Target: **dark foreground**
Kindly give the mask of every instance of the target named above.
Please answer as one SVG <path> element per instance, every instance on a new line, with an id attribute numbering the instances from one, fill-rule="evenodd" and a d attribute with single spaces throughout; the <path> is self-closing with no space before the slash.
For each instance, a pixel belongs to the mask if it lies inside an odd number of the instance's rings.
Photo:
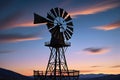
<path id="1" fill-rule="evenodd" d="M 0 80 L 34 80 L 33 77 L 30 77 L 22 75 L 13 71 L 8 70 L 1 68 L 0 69 Z M 81 73 L 80 78 L 79 80 L 120 80 L 120 74 L 116 75 L 112 75 L 100 74 L 92 74 L 82 75 Z"/>

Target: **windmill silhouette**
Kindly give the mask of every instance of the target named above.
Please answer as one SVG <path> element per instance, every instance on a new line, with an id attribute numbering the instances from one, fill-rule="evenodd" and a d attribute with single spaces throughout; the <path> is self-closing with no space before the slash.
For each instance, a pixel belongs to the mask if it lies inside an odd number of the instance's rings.
<path id="1" fill-rule="evenodd" d="M 67 41 L 72 38 L 73 32 L 73 27 L 72 18 L 70 16 L 64 9 L 60 8 L 53 8 L 47 13 L 47 17 L 45 18 L 35 13 L 34 14 L 34 24 L 46 23 L 47 26 L 49 31 L 51 34 L 51 40 L 49 42 L 45 42 L 45 46 L 49 47 L 50 51 L 50 55 L 47 66 L 45 73 L 45 74 L 42 72 L 38 71 L 34 71 L 34 76 L 35 78 L 33 79 L 38 80 L 78 80 L 79 76 L 79 71 L 75 70 L 69 70 L 68 67 L 67 62 L 65 56 L 66 49 L 71 46 L 71 43 Z"/>

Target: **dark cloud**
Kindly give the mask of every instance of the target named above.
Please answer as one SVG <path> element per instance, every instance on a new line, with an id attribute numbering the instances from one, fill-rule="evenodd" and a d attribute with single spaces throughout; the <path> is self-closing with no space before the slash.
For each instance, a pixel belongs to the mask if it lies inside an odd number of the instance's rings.
<path id="1" fill-rule="evenodd" d="M 0 30 L 12 28 L 19 27 L 23 27 L 24 25 L 24 27 L 28 26 L 32 27 L 30 26 L 35 26 L 37 25 L 33 25 L 33 18 L 32 20 L 33 16 L 33 13 L 31 10 L 32 13 L 28 13 L 31 12 L 29 10 L 30 4 L 26 4 L 27 2 L 28 1 L 18 0 L 13 0 L 9 3 L 10 2 L 7 0 L 8 1 L 4 0 L 6 1 L 0 1 L 4 4 L 0 6 L 2 6 L 2 12 L 0 14 L 1 15 L 0 18 Z M 7 3 L 8 3 L 10 4 L 8 6 Z"/>
<path id="2" fill-rule="evenodd" d="M 0 43 L 10 42 L 14 42 L 25 41 L 32 40 L 36 40 L 41 39 L 38 37 L 38 33 L 37 35 L 35 34 L 24 35 L 26 34 L 22 35 L 24 34 L 13 33 L 15 34 L 0 34 Z"/>
<path id="3" fill-rule="evenodd" d="M 20 24 L 27 23 L 29 21 L 30 22 L 31 21 L 32 23 L 32 19 L 28 19 L 27 16 L 28 18 L 27 14 L 27 10 L 26 9 L 28 8 L 25 7 L 25 3 L 21 3 L 21 4 L 19 3 L 23 1 L 21 0 L 22 1 L 18 0 L 19 1 L 15 0 L 12 0 L 11 2 L 5 0 L 6 1 L 6 6 L 4 1 L 0 1 L 4 4 L 3 9 L 1 14 L 0 12 L 1 17 L 0 15 L 0 30 L 12 28 L 19 27 L 21 27 Z M 7 5 L 8 2 L 9 2 L 9 5 Z M 27 4 L 26 5 L 27 7 Z"/>
<path id="4" fill-rule="evenodd" d="M 9 53 L 15 52 L 11 50 L 0 50 L 0 54 Z"/>
<path id="5" fill-rule="evenodd" d="M 120 68 L 120 65 L 113 65 L 115 66 L 111 66 L 111 68 Z"/>
<path id="6" fill-rule="evenodd" d="M 106 53 L 111 50 L 108 48 L 95 48 L 89 47 L 91 48 L 85 48 L 84 51 L 88 52 L 90 54 L 101 54 Z"/>
<path id="7" fill-rule="evenodd" d="M 99 52 L 103 49 L 101 48 L 87 48 L 83 50 L 88 51 L 95 53 L 93 52 Z"/>
<path id="8" fill-rule="evenodd" d="M 1 0 L 0 3 L 0 10 L 2 10 L 11 5 L 14 1 L 15 0 Z"/>
<path id="9" fill-rule="evenodd" d="M 100 66 L 96 66 L 98 65 L 94 66 L 89 66 L 93 68 L 102 67 Z"/>
<path id="10" fill-rule="evenodd" d="M 15 12 L 7 17 L 6 17 L 0 21 L 1 26 L 0 24 L 0 30 L 4 29 L 8 29 L 11 28 L 16 27 L 19 22 L 18 23 L 19 18 L 23 16 L 23 13 L 19 11 L 17 12 Z"/>

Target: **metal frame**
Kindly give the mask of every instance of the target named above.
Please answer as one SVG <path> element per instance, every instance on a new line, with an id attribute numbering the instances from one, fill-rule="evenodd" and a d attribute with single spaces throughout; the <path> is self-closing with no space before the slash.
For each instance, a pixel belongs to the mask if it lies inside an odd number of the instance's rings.
<path id="1" fill-rule="evenodd" d="M 49 47 L 51 52 L 50 55 L 48 63 L 46 70 L 45 76 L 47 77 L 48 76 L 52 76 L 52 79 L 57 80 L 56 76 L 60 78 L 60 80 L 64 77 L 62 76 L 69 76 L 67 62 L 66 63 L 65 52 L 67 47 Z"/>

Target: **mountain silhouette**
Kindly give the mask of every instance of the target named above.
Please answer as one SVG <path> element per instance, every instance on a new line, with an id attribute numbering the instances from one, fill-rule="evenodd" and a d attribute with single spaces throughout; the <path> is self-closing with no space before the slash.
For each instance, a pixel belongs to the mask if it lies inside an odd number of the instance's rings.
<path id="1" fill-rule="evenodd" d="M 22 75 L 13 71 L 1 68 L 0 69 L 0 80 L 34 80 L 32 78 Z"/>
<path id="2" fill-rule="evenodd" d="M 104 74 L 100 73 L 102 74 L 80 74 L 80 79 L 83 79 L 88 78 L 86 79 L 93 78 L 102 77 L 107 75 L 108 74 Z"/>
<path id="3" fill-rule="evenodd" d="M 80 80 L 120 80 L 120 74 L 114 75 L 110 74 L 112 75 L 104 74 L 88 74 L 86 75 L 82 75 L 82 77 L 80 77 Z"/>

